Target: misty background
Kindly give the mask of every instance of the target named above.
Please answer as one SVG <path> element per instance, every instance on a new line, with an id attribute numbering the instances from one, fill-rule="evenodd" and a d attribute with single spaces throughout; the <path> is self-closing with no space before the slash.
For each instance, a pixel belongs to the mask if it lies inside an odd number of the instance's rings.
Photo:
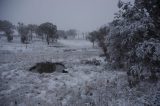
<path id="1" fill-rule="evenodd" d="M 0 106 L 160 106 L 160 11 L 160 0 L 0 0 Z"/>
<path id="2" fill-rule="evenodd" d="M 44 22 L 51 22 L 56 25 L 60 29 L 67 30 L 72 28 L 76 29 L 80 31 L 90 31 L 95 30 L 99 27 L 105 23 L 107 23 L 113 20 L 114 14 L 114 13 L 118 11 L 118 9 L 117 4 L 118 0 L 0 0 L 0 20 L 8 20 L 12 22 L 13 24 L 17 24 L 18 22 L 22 22 L 25 24 L 31 24 L 29 23 L 36 24 L 40 24 Z"/>

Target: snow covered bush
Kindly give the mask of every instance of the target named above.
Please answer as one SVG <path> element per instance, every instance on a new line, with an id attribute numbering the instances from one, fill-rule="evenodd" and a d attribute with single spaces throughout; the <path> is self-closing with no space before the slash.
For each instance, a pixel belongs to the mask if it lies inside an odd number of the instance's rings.
<path id="1" fill-rule="evenodd" d="M 160 35 L 159 35 L 157 27 L 155 23 L 154 16 L 150 16 L 151 12 L 149 12 L 142 4 L 141 6 L 139 2 L 135 1 L 134 5 L 128 2 L 129 3 L 124 3 L 120 1 L 118 5 L 120 9 L 118 13 L 115 14 L 115 18 L 109 25 L 109 32 L 106 36 L 106 41 L 105 39 L 107 50 L 107 52 L 109 60 L 108 60 L 111 65 L 115 68 L 123 68 L 128 71 L 128 75 L 131 76 L 129 80 L 138 79 L 134 82 L 139 82 L 138 80 L 144 79 L 143 77 L 152 79 L 157 80 L 158 76 L 157 73 L 159 72 L 160 68 Z M 139 75 L 143 72 L 147 72 L 148 74 L 143 75 Z M 151 4 L 147 4 L 151 7 L 153 7 L 152 2 Z M 145 67 L 147 67 L 147 71 L 146 69 Z M 157 1 L 158 3 L 158 0 L 153 1 Z"/>

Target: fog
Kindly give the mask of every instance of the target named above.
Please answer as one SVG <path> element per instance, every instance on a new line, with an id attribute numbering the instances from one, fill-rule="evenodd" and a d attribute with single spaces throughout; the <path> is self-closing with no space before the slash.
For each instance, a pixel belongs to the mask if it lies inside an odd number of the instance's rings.
<path id="1" fill-rule="evenodd" d="M 8 20 L 16 24 L 19 22 L 23 22 L 26 24 L 32 23 L 33 24 L 40 24 L 44 22 L 51 22 L 56 25 L 57 25 L 58 29 L 62 29 L 66 30 L 72 28 L 82 31 L 91 31 L 96 29 L 102 25 L 106 24 L 111 21 L 113 20 L 114 14 L 118 10 L 117 5 L 118 0 L 0 0 L 0 20 Z"/>
<path id="2" fill-rule="evenodd" d="M 0 106 L 160 106 L 160 11 L 160 0 L 0 0 Z"/>

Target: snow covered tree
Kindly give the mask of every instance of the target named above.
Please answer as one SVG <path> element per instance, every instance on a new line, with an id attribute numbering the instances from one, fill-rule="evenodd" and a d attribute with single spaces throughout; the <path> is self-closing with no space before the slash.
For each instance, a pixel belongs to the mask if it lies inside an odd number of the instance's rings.
<path id="1" fill-rule="evenodd" d="M 105 55 L 107 59 L 108 57 L 107 50 L 107 46 L 105 41 L 105 37 L 108 35 L 109 31 L 110 30 L 108 26 L 104 26 L 102 27 L 97 31 L 96 40 L 98 44 L 98 45 L 102 50 L 104 54 L 104 57 Z"/>
<path id="2" fill-rule="evenodd" d="M 67 39 L 67 35 L 65 31 L 63 30 L 57 30 L 58 37 L 65 39 Z"/>
<path id="3" fill-rule="evenodd" d="M 52 23 L 47 22 L 42 24 L 39 26 L 39 27 L 42 33 L 46 36 L 46 40 L 49 46 L 50 39 L 52 39 L 52 41 L 56 40 L 57 38 L 56 31 L 57 33 L 57 26 L 52 24 Z"/>
<path id="4" fill-rule="evenodd" d="M 32 40 L 33 34 L 34 33 L 36 33 L 36 30 L 38 26 L 33 24 L 28 24 L 29 34 L 30 32 L 29 37 L 29 39 Z"/>
<path id="5" fill-rule="evenodd" d="M 120 0 L 119 0 L 117 5 L 119 9 L 120 8 L 123 6 L 123 2 Z"/>
<path id="6" fill-rule="evenodd" d="M 109 24 L 110 28 L 109 34 L 106 37 L 107 54 L 109 54 L 109 61 L 112 66 L 116 68 L 123 68 L 127 70 L 128 70 L 128 75 L 134 77 L 136 80 L 135 82 L 139 82 L 137 80 L 139 80 L 143 77 L 145 77 L 143 79 L 147 78 L 151 78 L 152 79 L 157 80 L 157 74 L 159 69 L 160 71 L 160 42 L 160 38 L 159 34 L 157 30 L 159 26 L 158 26 L 156 21 L 154 20 L 154 16 L 152 16 L 152 12 L 149 12 L 146 7 L 142 5 L 137 0 L 134 5 L 133 5 L 129 3 L 122 3 L 122 1 L 119 5 L 120 10 L 116 15 L 114 20 Z M 155 2 L 154 0 L 152 1 L 149 2 L 150 9 L 155 7 L 154 6 L 151 2 Z M 154 14 L 156 18 L 158 14 Z"/>
<path id="7" fill-rule="evenodd" d="M 76 35 L 77 37 L 77 33 L 76 29 L 71 29 L 66 31 L 67 38 L 75 39 Z"/>
<path id="8" fill-rule="evenodd" d="M 5 33 L 7 37 L 8 42 L 11 42 L 13 39 L 13 30 L 6 30 Z"/>
<path id="9" fill-rule="evenodd" d="M 158 0 L 135 0 L 135 5 L 139 8 L 144 9 L 148 12 L 154 23 L 155 24 L 155 28 L 156 28 L 159 33 L 160 31 L 159 32 L 160 27 L 160 11 L 159 13 L 160 7 L 160 1 Z"/>
<path id="10" fill-rule="evenodd" d="M 21 37 L 21 41 L 22 43 L 27 44 L 29 41 L 29 28 L 25 25 L 22 23 L 18 23 L 18 27 L 17 28 L 18 32 Z"/>
<path id="11" fill-rule="evenodd" d="M 97 31 L 93 31 L 92 33 L 91 31 L 87 37 L 88 40 L 93 43 L 93 48 L 94 46 L 94 45 L 97 39 L 97 37 L 96 37 L 98 33 Z"/>
<path id="12" fill-rule="evenodd" d="M 0 20 L 0 31 L 4 32 L 7 38 L 8 42 L 11 42 L 13 39 L 13 31 L 14 27 L 11 22 L 5 20 L 3 21 Z"/>
<path id="13" fill-rule="evenodd" d="M 104 54 L 103 55 L 107 57 L 108 56 L 107 51 L 107 46 L 105 40 L 106 36 L 108 35 L 109 31 L 110 30 L 108 26 L 102 26 L 99 30 L 91 32 L 89 34 L 87 37 L 88 40 L 91 40 L 89 41 L 93 43 L 93 48 L 96 41 L 97 42 L 99 47 L 101 48 Z"/>
<path id="14" fill-rule="evenodd" d="M 35 34 L 42 39 L 42 42 L 44 40 L 44 36 L 42 31 L 38 25 L 37 28 L 35 30 Z"/>

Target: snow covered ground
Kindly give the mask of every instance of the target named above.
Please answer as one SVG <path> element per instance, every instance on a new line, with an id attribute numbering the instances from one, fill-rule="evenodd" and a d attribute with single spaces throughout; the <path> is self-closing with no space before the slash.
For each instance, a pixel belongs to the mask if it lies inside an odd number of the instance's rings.
<path id="1" fill-rule="evenodd" d="M 127 77 L 124 71 L 117 70 L 111 70 L 107 64 L 102 57 L 98 57 L 101 53 L 98 48 L 92 48 L 92 44 L 85 40 L 60 40 L 56 43 L 52 44 L 48 46 L 46 42 L 38 41 L 38 40 L 27 45 L 21 44 L 17 38 L 12 43 L 8 43 L 2 38 L 0 42 L 0 106 L 108 106 L 141 106 L 149 104 L 151 99 L 144 99 L 144 96 L 149 97 L 147 96 L 156 93 L 157 89 L 151 87 L 144 92 L 140 87 L 138 88 L 130 89 L 127 84 Z M 70 73 L 59 73 L 61 72 L 45 73 L 41 74 L 28 71 L 30 67 L 39 62 L 44 62 L 46 61 L 57 62 L 62 62 L 66 66 L 66 70 Z M 95 59 L 99 61 L 101 65 L 86 64 L 82 61 L 91 61 Z M 145 93 L 152 93 L 152 94 L 144 94 Z M 145 86 L 150 86 L 149 84 Z"/>

